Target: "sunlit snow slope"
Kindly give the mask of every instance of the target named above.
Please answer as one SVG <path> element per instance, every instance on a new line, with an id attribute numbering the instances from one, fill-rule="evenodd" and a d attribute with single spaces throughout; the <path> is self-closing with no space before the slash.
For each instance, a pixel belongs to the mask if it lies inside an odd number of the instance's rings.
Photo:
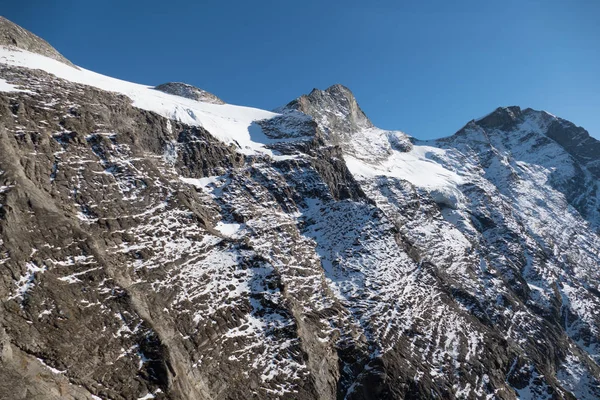
<path id="1" fill-rule="evenodd" d="M 5 47 L 0 47 L 0 62 L 13 66 L 20 66 L 32 69 L 40 69 L 52 74 L 59 78 L 109 91 L 120 93 L 130 98 L 135 106 L 145 110 L 152 111 L 167 118 L 176 120 L 186 124 L 201 126 L 209 131 L 217 138 L 227 144 L 236 143 L 239 147 L 239 151 L 246 154 L 251 154 L 255 152 L 264 152 L 271 154 L 269 150 L 264 148 L 264 144 L 272 142 L 259 128 L 251 128 L 255 121 L 273 118 L 277 114 L 259 109 L 225 104 L 223 105 L 197 101 L 169 94 L 156 90 L 151 86 L 142 85 L 116 79 L 81 68 L 75 68 L 56 60 L 23 50 L 12 49 Z"/>

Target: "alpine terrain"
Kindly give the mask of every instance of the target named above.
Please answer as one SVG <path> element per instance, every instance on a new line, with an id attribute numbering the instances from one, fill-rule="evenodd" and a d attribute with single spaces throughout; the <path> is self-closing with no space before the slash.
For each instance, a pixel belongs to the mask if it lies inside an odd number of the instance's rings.
<path id="1" fill-rule="evenodd" d="M 422 142 L 400 131 L 386 131 L 373 126 L 348 88 L 338 85 L 301 96 L 272 112 L 227 104 L 215 95 L 183 83 L 167 83 L 154 87 L 125 82 L 74 66 L 42 39 L 0 17 L 0 399 L 532 399 L 600 399 L 600 143 L 577 125 L 543 111 L 505 106 L 467 124 L 452 137 Z"/>

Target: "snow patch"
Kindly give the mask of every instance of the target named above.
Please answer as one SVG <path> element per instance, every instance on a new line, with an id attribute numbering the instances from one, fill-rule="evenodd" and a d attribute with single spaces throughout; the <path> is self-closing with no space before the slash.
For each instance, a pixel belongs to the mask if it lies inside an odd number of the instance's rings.
<path id="1" fill-rule="evenodd" d="M 0 79 L 0 92 L 19 92 L 32 93 L 29 91 L 16 88 L 14 85 L 10 84 L 5 80 L 1 78 Z"/>
<path id="2" fill-rule="evenodd" d="M 8 298 L 10 300 L 19 298 L 22 299 L 25 295 L 35 284 L 35 278 L 37 273 L 42 273 L 46 271 L 47 267 L 39 267 L 32 263 L 26 263 L 26 273 L 21 277 L 17 283 L 17 287 L 16 294 Z"/>
<path id="3" fill-rule="evenodd" d="M 459 208 L 463 200 L 463 196 L 457 185 L 464 183 L 464 179 L 455 172 L 446 168 L 431 158 L 444 156 L 445 150 L 433 147 L 415 145 L 409 152 L 402 152 L 394 150 L 388 158 L 377 163 L 368 162 L 349 155 L 345 156 L 347 165 L 352 174 L 358 178 L 373 178 L 379 176 L 387 176 L 405 180 L 417 187 L 424 189 L 430 193 L 436 202 L 452 208 Z"/>
<path id="4" fill-rule="evenodd" d="M 229 236 L 233 236 L 237 234 L 240 230 L 241 229 L 241 225 L 236 223 L 224 223 L 220 221 L 216 224 L 215 229 L 222 233 L 224 235 Z"/>
<path id="5" fill-rule="evenodd" d="M 238 106 L 227 104 L 215 104 L 200 102 L 155 90 L 153 86 L 137 84 L 113 78 L 90 71 L 83 68 L 75 68 L 50 58 L 26 51 L 15 51 L 7 47 L 0 46 L 0 63 L 20 67 L 43 70 L 65 80 L 98 88 L 102 90 L 120 93 L 130 98 L 135 106 L 142 109 L 155 112 L 164 117 L 178 121 L 188 125 L 203 127 L 216 138 L 227 144 L 235 144 L 239 146 L 238 151 L 245 154 L 253 154 L 260 153 L 272 155 L 272 151 L 266 148 L 265 144 L 278 142 L 265 136 L 256 127 L 255 121 L 267 120 L 282 114 L 254 108 Z M 0 85 L 0 90 L 9 91 L 17 91 L 14 87 L 3 81 Z"/>
<path id="6" fill-rule="evenodd" d="M 52 367 L 47 364 L 40 358 L 35 358 L 45 367 L 55 374 L 64 374 L 68 371 L 65 370 L 62 370 L 62 371 Z"/>
<path id="7" fill-rule="evenodd" d="M 199 189 L 204 189 L 209 185 L 218 181 L 220 177 L 221 176 L 208 176 L 210 177 L 198 178 L 190 178 L 180 177 L 179 179 L 183 182 L 194 186 Z"/>

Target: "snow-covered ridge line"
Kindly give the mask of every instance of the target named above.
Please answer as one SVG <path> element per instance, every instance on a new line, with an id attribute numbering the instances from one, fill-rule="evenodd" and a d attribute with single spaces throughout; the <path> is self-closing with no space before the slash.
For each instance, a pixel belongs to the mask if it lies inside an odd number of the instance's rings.
<path id="1" fill-rule="evenodd" d="M 278 158 L 265 144 L 291 140 L 284 138 L 277 140 L 269 138 L 255 122 L 273 118 L 282 114 L 254 108 L 224 104 L 205 103 L 155 90 L 153 86 L 138 84 L 110 77 L 81 68 L 77 69 L 53 59 L 23 50 L 0 46 L 0 63 L 20 67 L 43 70 L 65 80 L 90 86 L 103 90 L 120 93 L 130 98 L 135 106 L 190 125 L 203 127 L 214 136 L 225 143 L 239 145 L 239 151 L 245 154 L 263 153 Z M 452 173 L 426 159 L 425 154 L 414 149 L 408 153 L 392 151 L 393 157 L 382 155 L 389 151 L 388 137 L 380 138 L 378 134 L 386 132 L 373 127 L 355 135 L 353 139 L 361 143 L 361 147 L 370 149 L 369 156 L 376 154 L 380 157 L 387 158 L 386 167 L 364 164 L 348 154 L 348 165 L 353 174 L 359 176 L 366 175 L 393 175 L 410 181 L 429 190 L 435 189 L 444 192 L 455 192 L 454 186 L 461 181 Z M 0 91 L 13 91 L 18 90 L 12 85 L 0 82 Z M 400 132 L 391 132 L 405 137 Z"/>
<path id="2" fill-rule="evenodd" d="M 235 143 L 240 146 L 240 152 L 247 154 L 262 153 L 273 155 L 264 145 L 273 141 L 256 131 L 255 121 L 270 119 L 280 114 L 254 108 L 226 104 L 222 105 L 201 102 L 169 94 L 156 90 L 150 86 L 124 81 L 81 68 L 77 69 L 53 59 L 34 53 L 19 49 L 0 46 L 0 64 L 33 69 L 40 69 L 61 78 L 72 82 L 91 86 L 102 90 L 120 93 L 130 98 L 134 106 L 189 125 L 203 127 L 218 139 L 227 144 Z M 14 91 L 14 87 L 6 83 L 0 83 L 0 91 Z M 252 125 L 254 129 L 248 129 Z"/>

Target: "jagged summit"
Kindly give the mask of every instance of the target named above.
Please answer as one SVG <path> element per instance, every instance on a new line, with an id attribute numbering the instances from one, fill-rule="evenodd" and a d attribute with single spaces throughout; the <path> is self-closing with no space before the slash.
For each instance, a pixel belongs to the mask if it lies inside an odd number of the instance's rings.
<path id="1" fill-rule="evenodd" d="M 491 113 L 475 121 L 476 124 L 482 127 L 487 128 L 492 128 L 505 129 L 513 125 L 522 118 L 523 112 L 519 106 L 509 106 L 507 107 L 499 107 Z"/>
<path id="2" fill-rule="evenodd" d="M 312 116 L 317 120 L 326 121 L 326 127 L 325 136 L 333 132 L 342 132 L 346 134 L 354 133 L 367 128 L 373 128 L 373 124 L 361 109 L 358 104 L 352 92 L 346 87 L 340 84 L 335 84 L 324 90 L 314 89 L 307 95 L 303 95 L 284 106 L 276 111 L 281 111 L 287 109 L 294 109 Z"/>
<path id="3" fill-rule="evenodd" d="M 74 67 L 75 66 L 46 41 L 29 31 L 12 22 L 4 17 L 0 16 L 0 45 L 15 47 L 45 56 L 59 61 Z"/>
<path id="4" fill-rule="evenodd" d="M 399 131 L 388 131 L 377 128 L 369 119 L 362 110 L 350 89 L 340 84 L 335 84 L 324 90 L 314 89 L 307 95 L 302 95 L 285 106 L 275 110 L 277 112 L 288 113 L 292 111 L 300 112 L 312 117 L 318 126 L 323 138 L 330 144 L 341 146 L 346 154 L 363 160 L 380 161 L 387 158 L 391 154 L 392 150 L 407 151 L 412 147 L 409 136 Z"/>
<path id="5" fill-rule="evenodd" d="M 473 120 L 456 134 L 460 135 L 472 129 L 482 128 L 488 132 L 501 131 L 529 131 L 536 130 L 544 136 L 551 139 L 565 149 L 569 154 L 580 162 L 586 165 L 591 172 L 600 178 L 600 165 L 597 161 L 600 157 L 600 141 L 591 136 L 588 131 L 567 120 L 557 117 L 545 111 L 535 110 L 531 108 L 522 109 L 518 106 L 510 106 L 506 107 L 499 107 L 491 113 L 479 119 Z"/>
<path id="6" fill-rule="evenodd" d="M 169 82 L 167 83 L 161 84 L 155 87 L 156 90 L 190 99 L 213 104 L 225 104 L 225 102 L 215 95 L 202 89 L 200 89 L 192 85 L 180 82 Z"/>

